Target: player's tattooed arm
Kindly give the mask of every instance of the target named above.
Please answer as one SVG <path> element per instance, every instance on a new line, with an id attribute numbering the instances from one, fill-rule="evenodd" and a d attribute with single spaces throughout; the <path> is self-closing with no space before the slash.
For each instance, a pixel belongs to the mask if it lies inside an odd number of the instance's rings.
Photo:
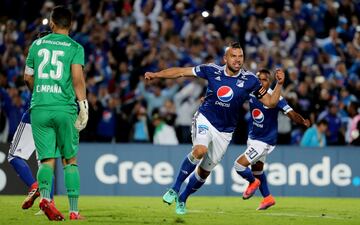
<path id="1" fill-rule="evenodd" d="M 298 124 L 302 125 L 306 127 L 310 127 L 311 123 L 309 119 L 305 119 L 298 113 L 294 111 L 291 111 L 286 114 L 292 121 L 293 121 Z"/>
<path id="2" fill-rule="evenodd" d="M 165 78 L 174 79 L 179 77 L 188 76 L 195 76 L 195 74 L 193 72 L 193 67 L 175 67 L 167 69 L 157 72 L 146 72 L 145 75 L 145 79 L 150 80 L 157 78 Z"/>
<path id="3" fill-rule="evenodd" d="M 281 90 L 285 79 L 285 75 L 282 69 L 276 69 L 275 74 L 275 78 L 276 76 L 277 83 L 271 95 L 268 93 L 264 94 L 259 100 L 260 101 L 266 106 L 272 108 L 276 107 L 279 101 L 281 93 Z"/>

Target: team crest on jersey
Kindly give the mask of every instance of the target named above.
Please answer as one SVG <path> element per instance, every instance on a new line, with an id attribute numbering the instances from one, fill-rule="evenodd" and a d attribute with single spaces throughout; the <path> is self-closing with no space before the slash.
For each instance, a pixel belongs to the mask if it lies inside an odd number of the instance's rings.
<path id="1" fill-rule="evenodd" d="M 232 89 L 228 86 L 221 86 L 217 91 L 217 96 L 220 101 L 225 102 L 229 102 L 233 97 L 234 93 Z"/>
<path id="2" fill-rule="evenodd" d="M 36 41 L 36 45 L 39 45 L 43 42 L 41 41 L 43 40 L 39 39 Z"/>
<path id="3" fill-rule="evenodd" d="M 207 133 L 208 129 L 208 126 L 204 125 L 199 125 L 198 128 L 198 133 L 203 135 Z"/>
<path id="4" fill-rule="evenodd" d="M 240 88 L 244 87 L 244 81 L 242 80 L 237 80 L 236 86 L 240 87 Z"/>
<path id="5" fill-rule="evenodd" d="M 253 120 L 257 123 L 262 123 L 264 120 L 264 115 L 260 109 L 256 108 L 252 110 L 252 114 Z"/>

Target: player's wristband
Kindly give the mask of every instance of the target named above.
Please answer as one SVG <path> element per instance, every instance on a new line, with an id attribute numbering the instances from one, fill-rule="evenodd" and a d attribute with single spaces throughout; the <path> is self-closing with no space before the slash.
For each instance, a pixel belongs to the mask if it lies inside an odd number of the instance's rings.
<path id="1" fill-rule="evenodd" d="M 88 107 L 89 109 L 88 104 L 88 103 L 87 99 L 79 101 L 78 102 L 80 110 L 81 111 L 88 112 Z"/>

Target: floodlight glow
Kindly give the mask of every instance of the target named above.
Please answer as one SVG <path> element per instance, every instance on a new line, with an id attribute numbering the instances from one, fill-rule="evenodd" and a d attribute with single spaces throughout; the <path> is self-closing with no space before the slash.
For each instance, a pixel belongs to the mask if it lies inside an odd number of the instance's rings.
<path id="1" fill-rule="evenodd" d="M 46 18 L 42 20 L 42 24 L 45 25 L 47 25 L 49 21 L 48 20 L 47 18 Z"/>
<path id="2" fill-rule="evenodd" d="M 202 14 L 203 17 L 205 18 L 209 16 L 209 12 L 205 11 L 203 11 Z"/>

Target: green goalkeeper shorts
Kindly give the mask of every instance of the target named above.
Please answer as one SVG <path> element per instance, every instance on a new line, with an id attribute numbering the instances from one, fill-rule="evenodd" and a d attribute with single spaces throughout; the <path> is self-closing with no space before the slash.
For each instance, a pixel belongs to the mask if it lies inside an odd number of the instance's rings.
<path id="1" fill-rule="evenodd" d="M 72 158 L 76 156 L 78 150 L 79 140 L 79 133 L 74 125 L 78 114 L 60 111 L 54 111 L 39 109 L 31 109 L 31 122 L 34 140 L 39 160 L 62 157 L 66 159 Z"/>

